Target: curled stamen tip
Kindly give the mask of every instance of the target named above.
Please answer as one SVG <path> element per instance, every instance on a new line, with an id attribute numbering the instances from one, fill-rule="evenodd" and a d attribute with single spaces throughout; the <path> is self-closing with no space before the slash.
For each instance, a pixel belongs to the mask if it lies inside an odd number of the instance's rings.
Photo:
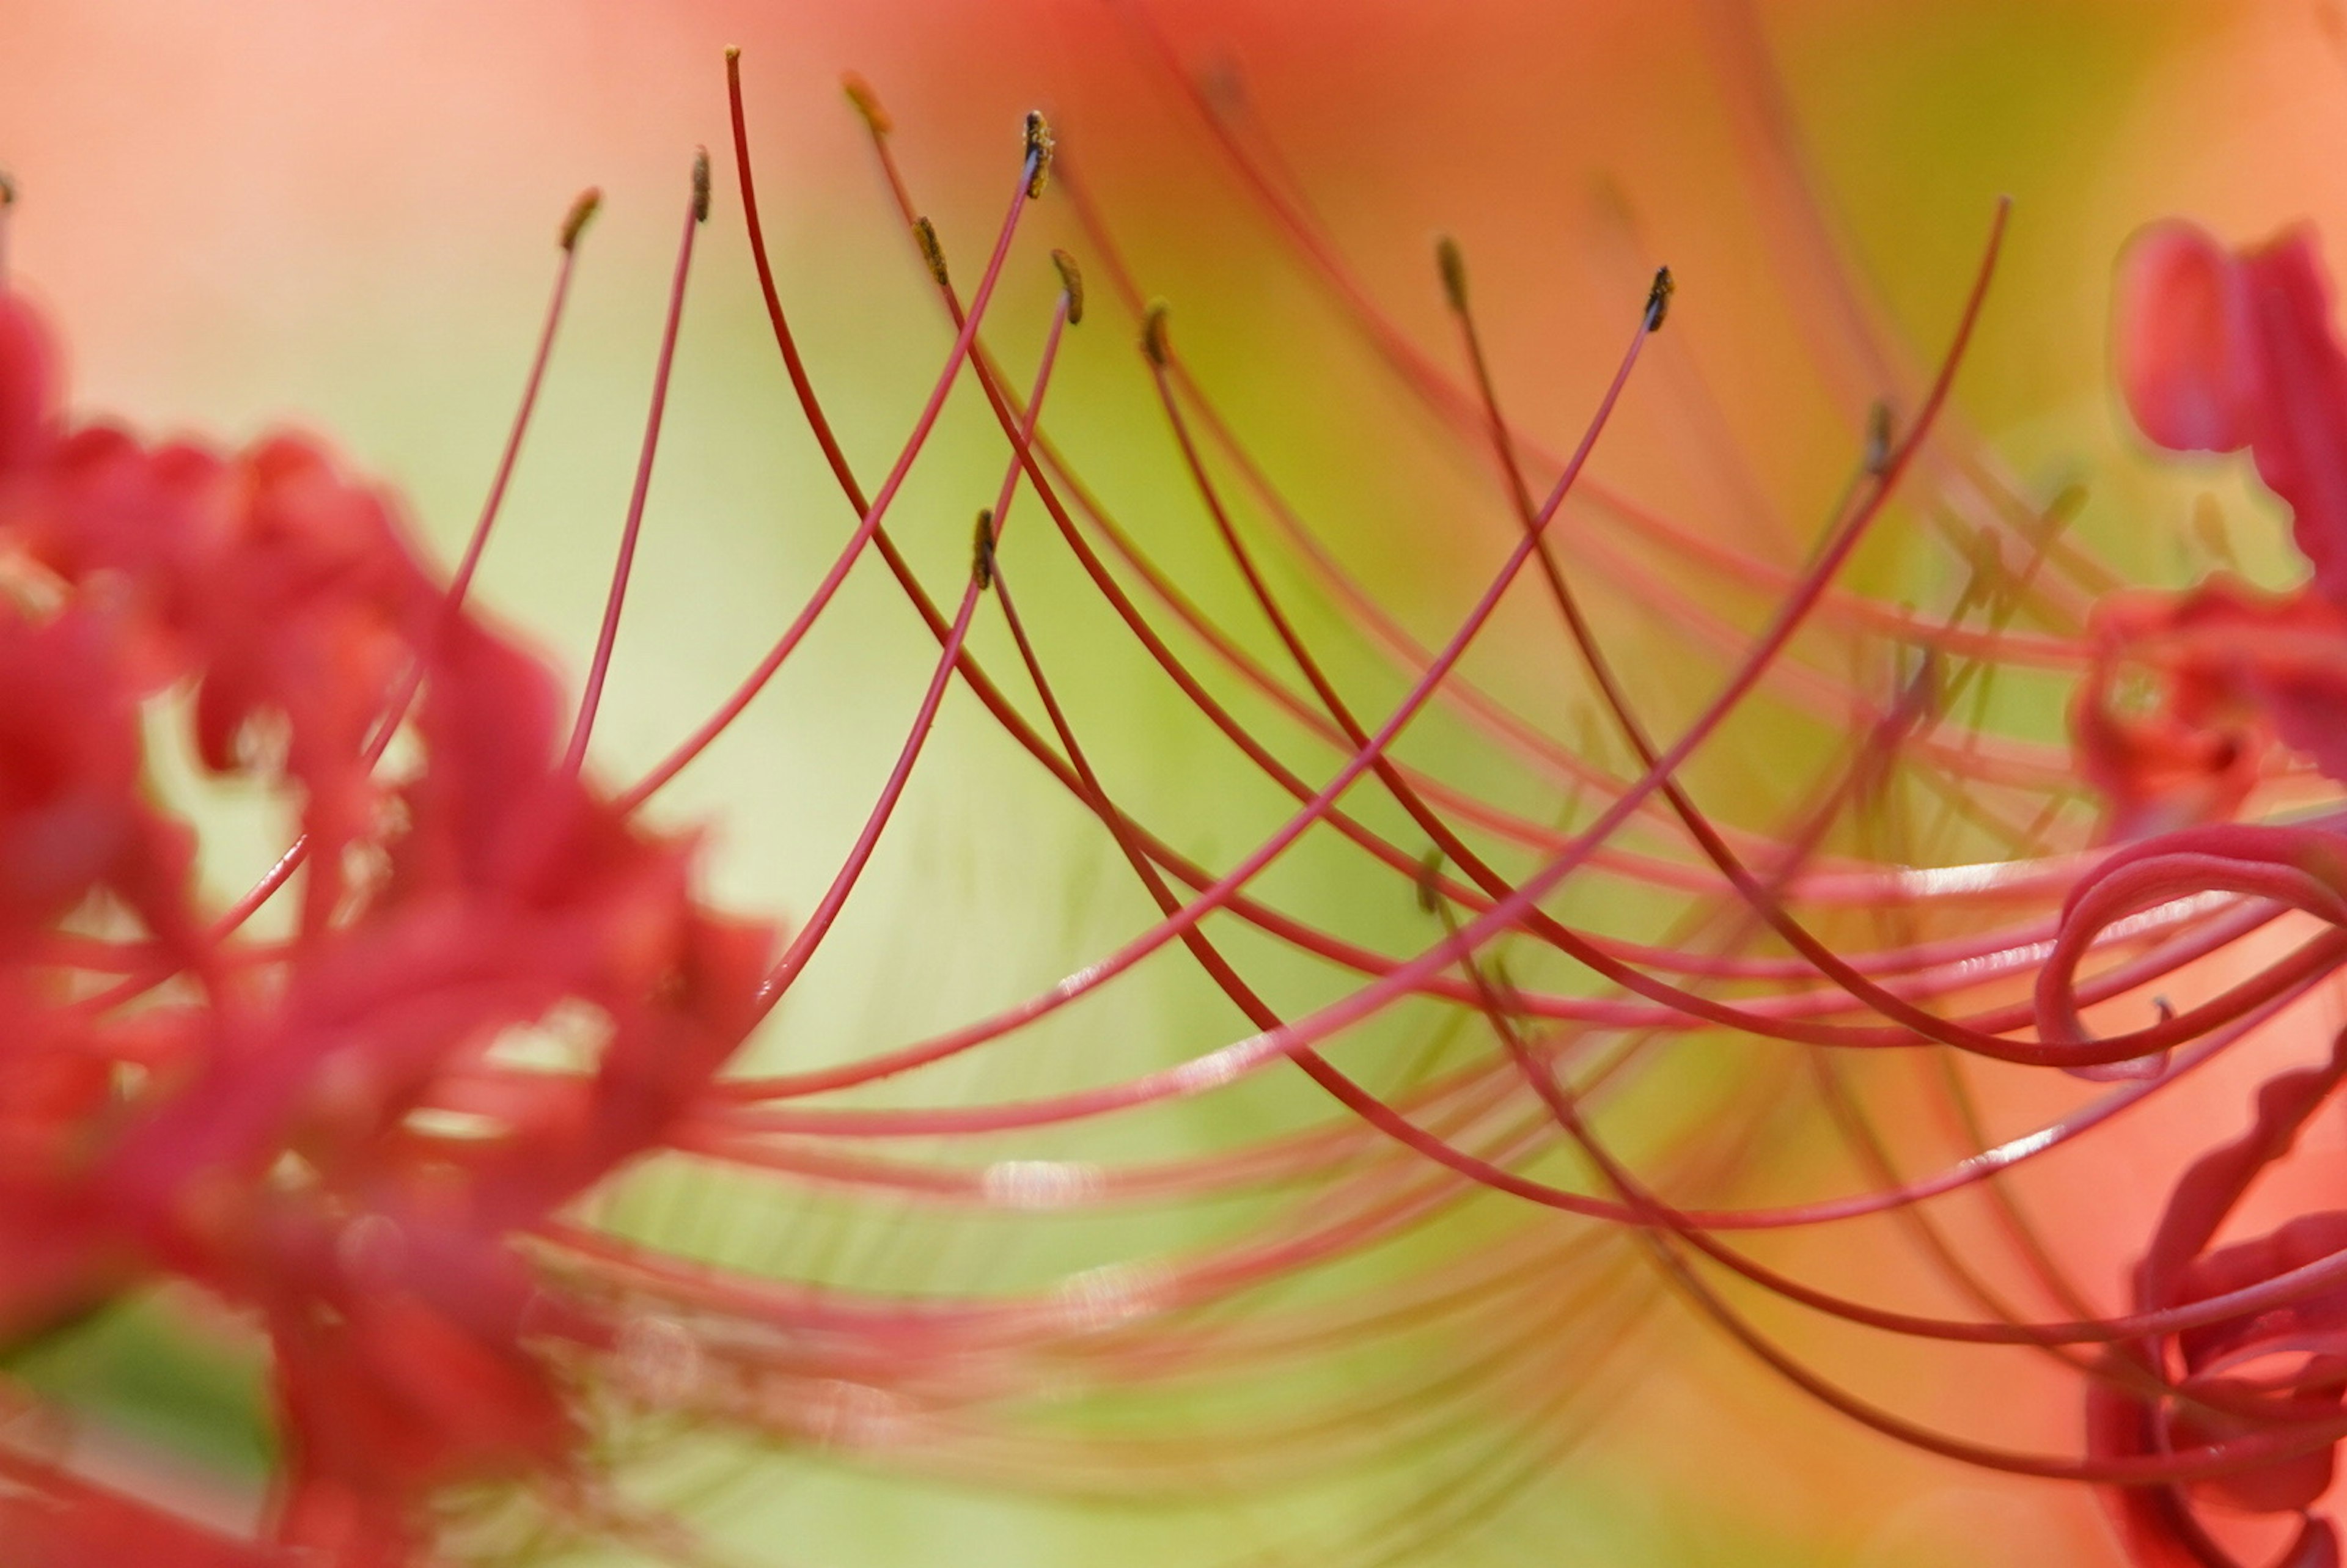
<path id="1" fill-rule="evenodd" d="M 865 121 L 870 133 L 876 137 L 885 138 L 893 131 L 893 121 L 868 83 L 857 74 L 848 73 L 842 80 L 843 90 L 855 109 Z"/>
<path id="2" fill-rule="evenodd" d="M 981 593 L 992 587 L 995 572 L 995 536 L 993 527 L 993 511 L 989 508 L 981 508 L 977 515 L 974 539 L 972 579 Z"/>
<path id="3" fill-rule="evenodd" d="M 1467 278 L 1463 255 L 1455 239 L 1446 233 L 1438 237 L 1436 243 L 1436 259 L 1447 302 L 1452 311 L 1463 314 L 1468 308 Z"/>
<path id="4" fill-rule="evenodd" d="M 949 276 L 944 253 L 933 223 L 926 215 L 915 218 L 913 230 L 924 260 L 935 282 L 941 289 L 950 287 Z"/>
<path id="5" fill-rule="evenodd" d="M 1153 301 L 1146 310 L 1141 342 L 1143 350 L 1153 364 L 1161 368 L 1167 364 L 1170 354 L 1166 335 L 1169 309 L 1164 301 Z"/>
<path id="6" fill-rule="evenodd" d="M 710 209 L 711 190 L 711 169 L 708 150 L 703 147 L 697 149 L 692 171 L 692 210 L 695 222 L 705 222 Z"/>
<path id="7" fill-rule="evenodd" d="M 1651 285 L 1646 304 L 1646 330 L 1650 333 L 1658 331 L 1665 322 L 1676 284 L 1669 266 L 1658 267 Z"/>
<path id="8" fill-rule="evenodd" d="M 1420 860 L 1415 883 L 1416 898 L 1419 911 L 1430 916 L 1438 913 L 1441 907 L 1440 876 L 1446 858 L 1442 850 L 1436 846 Z"/>
<path id="9" fill-rule="evenodd" d="M 575 249 L 583 231 L 600 208 L 602 194 L 600 189 L 590 187 L 579 194 L 571 206 L 559 231 L 559 246 L 567 252 Z"/>
<path id="10" fill-rule="evenodd" d="M 1054 249 L 1051 253 L 1051 259 L 1060 276 L 1067 302 L 1067 318 L 1070 324 L 1080 324 L 1083 315 L 1084 299 L 1082 276 L 1077 262 L 1071 253 L 1061 249 Z"/>
<path id="11" fill-rule="evenodd" d="M 1026 191 L 1030 199 L 1039 198 L 1044 193 L 1055 150 L 1055 138 L 1046 118 L 1039 111 L 1030 111 L 1025 121 L 1024 151 L 1032 167 Z"/>

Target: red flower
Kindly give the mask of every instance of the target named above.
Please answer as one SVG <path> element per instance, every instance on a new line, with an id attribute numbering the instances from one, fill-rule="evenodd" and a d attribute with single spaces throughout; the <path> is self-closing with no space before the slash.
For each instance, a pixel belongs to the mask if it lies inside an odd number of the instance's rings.
<path id="1" fill-rule="evenodd" d="M 2117 338 L 2120 383 L 2142 432 L 2174 451 L 2250 449 L 2263 480 L 2288 506 L 2311 580 L 2291 595 L 2262 594 L 2222 577 L 2178 598 L 2137 594 L 2106 602 L 2096 613 L 2096 662 L 2075 712 L 2088 774 L 2107 791 L 2122 835 L 2233 811 L 2277 764 L 2277 743 L 2306 755 L 2330 778 L 2347 783 L 2347 362 L 2332 324 L 2332 292 L 2306 231 L 2234 256 L 2188 225 L 2167 224 L 2140 236 L 2122 269 Z M 2238 1568 L 2240 1559 L 2205 1522 L 2203 1508 L 2299 1519 L 2279 1561 L 2289 1568 L 2336 1564 L 2341 1550 L 2332 1522 L 2311 1512 L 2331 1486 L 2347 1381 L 2347 1288 L 2321 1282 L 2325 1265 L 2347 1248 L 2347 1211 L 2308 1212 L 2261 1235 L 2218 1245 L 2220 1226 L 2347 1077 L 2347 1033 L 2324 1065 L 2280 1073 L 2263 1086 L 2253 1127 L 2185 1172 L 2134 1275 L 2135 1311 L 2157 1316 L 2250 1296 L 2232 1311 L 2203 1311 L 2113 1356 L 2089 1394 L 2089 1452 L 2098 1460 L 2147 1462 L 2195 1452 L 2217 1460 L 2199 1480 L 2116 1491 L 2114 1503 L 2130 1549 L 2145 1568 Z M 2347 841 L 2330 822 L 2301 828 L 2237 828 L 2156 838 L 2106 866 L 2176 864 L 2168 892 L 2188 892 L 2270 871 L 2267 889 L 2335 923 L 2347 917 Z M 2157 671 L 2165 703 L 2148 716 L 2121 719 L 2109 711 L 2116 671 Z"/>
<path id="2" fill-rule="evenodd" d="M 610 1325 L 548 1302 L 513 1251 L 514 1239 L 613 1168 L 651 1147 L 743 1039 L 766 958 L 767 933 L 715 917 L 692 894 L 689 845 L 641 828 L 560 757 L 557 691 L 546 670 L 431 579 L 380 496 L 349 482 L 314 443 L 282 436 L 235 456 L 58 421 L 52 357 L 29 306 L 0 294 L 0 535 L 12 589 L 0 604 L 0 1337 L 19 1341 L 148 1277 L 179 1276 L 258 1314 L 272 1340 L 290 1465 L 277 1539 L 348 1564 L 408 1562 L 425 1501 L 448 1482 L 567 1468 L 579 1430 L 548 1345 L 611 1343 Z M 300 803 L 301 900 L 291 941 L 260 941 L 198 909 L 190 878 L 193 832 L 150 794 L 146 711 L 176 687 L 194 689 L 192 746 L 205 768 L 281 788 Z M 589 1009 L 601 1028 L 597 1061 L 447 1132 L 417 1113 L 465 1102 L 466 1081 L 501 1034 L 561 1005 Z M 44 1562 L 104 1563 L 174 1528 L 128 1503 L 62 1485 L 55 1496 L 0 1501 L 0 1524 Z M 374 764 L 395 731 L 413 743 L 413 764 L 388 778 Z"/>

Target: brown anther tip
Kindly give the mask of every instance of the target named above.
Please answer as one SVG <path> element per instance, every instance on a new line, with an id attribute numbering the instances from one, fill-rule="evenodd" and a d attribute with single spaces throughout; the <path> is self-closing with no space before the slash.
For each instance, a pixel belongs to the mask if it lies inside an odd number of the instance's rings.
<path id="1" fill-rule="evenodd" d="M 603 195 L 599 188 L 589 188 L 580 193 L 572 204 L 559 231 L 559 246 L 567 252 L 575 249 L 583 231 L 600 209 Z"/>
<path id="2" fill-rule="evenodd" d="M 1445 857 L 1442 850 L 1438 847 L 1430 850 L 1420 861 L 1415 883 L 1417 904 L 1421 912 L 1430 916 L 1440 912 L 1442 897 L 1440 881 Z"/>
<path id="3" fill-rule="evenodd" d="M 2000 537 L 1984 527 L 1973 533 L 1967 543 L 1966 553 L 1974 570 L 1987 577 L 2003 577 L 2006 575 L 2004 544 Z"/>
<path id="4" fill-rule="evenodd" d="M 1467 279 L 1463 254 L 1453 238 L 1446 234 L 1438 237 L 1436 243 L 1436 259 L 1447 303 L 1454 313 L 1464 314 L 1468 307 Z"/>
<path id="5" fill-rule="evenodd" d="M 17 189 L 12 177 L 5 170 L 0 170 L 0 209 L 15 205 L 17 196 Z"/>
<path id="6" fill-rule="evenodd" d="M 921 216 L 914 220 L 913 230 L 926 263 L 935 282 L 941 289 L 950 287 L 949 276 L 944 253 L 934 226 L 928 217 Z"/>
<path id="7" fill-rule="evenodd" d="M 853 107 L 865 121 L 871 134 L 876 138 L 884 138 L 893 131 L 893 121 L 868 83 L 858 75 L 848 73 L 842 80 L 843 90 Z"/>
<path id="8" fill-rule="evenodd" d="M 1899 703 L 1917 720 L 1938 715 L 1943 709 L 1943 662 L 1938 648 L 1926 645 L 1917 652 L 1914 671 Z"/>
<path id="9" fill-rule="evenodd" d="M 1877 399 L 1869 409 L 1864 458 L 1866 473 L 1873 477 L 1880 477 L 1889 465 L 1895 439 L 1895 418 L 1888 402 Z"/>
<path id="10" fill-rule="evenodd" d="M 711 196 L 711 169 L 708 150 L 703 147 L 697 149 L 692 171 L 692 210 L 695 222 L 705 222 L 709 213 Z"/>
<path id="11" fill-rule="evenodd" d="M 1151 302 L 1145 313 L 1140 346 L 1153 365 L 1163 368 L 1169 363 L 1170 354 L 1166 335 L 1169 307 L 1163 300 Z"/>
<path id="12" fill-rule="evenodd" d="M 1246 112 L 1247 88 L 1244 72 L 1235 61 L 1225 56 L 1204 62 L 1193 74 L 1193 80 L 1206 106 L 1219 119 L 1233 120 Z"/>
<path id="13" fill-rule="evenodd" d="M 1071 325 L 1080 323 L 1083 316 L 1084 296 L 1082 277 L 1076 260 L 1066 250 L 1055 249 L 1051 252 L 1051 259 L 1060 276 L 1067 301 L 1067 321 Z"/>
<path id="14" fill-rule="evenodd" d="M 1664 323 L 1676 285 L 1670 269 L 1665 265 L 1657 269 L 1651 285 L 1646 305 L 1646 329 L 1649 333 L 1657 332 Z"/>
<path id="15" fill-rule="evenodd" d="M 992 587 L 995 567 L 995 537 L 993 529 L 993 514 L 990 508 L 981 508 L 977 515 L 975 530 L 972 577 L 978 589 L 982 592 Z"/>
<path id="16" fill-rule="evenodd" d="M 1044 193 L 1055 149 L 1055 138 L 1046 118 L 1039 111 L 1030 111 L 1025 121 L 1024 151 L 1032 167 L 1026 192 L 1030 200 L 1039 198 Z"/>

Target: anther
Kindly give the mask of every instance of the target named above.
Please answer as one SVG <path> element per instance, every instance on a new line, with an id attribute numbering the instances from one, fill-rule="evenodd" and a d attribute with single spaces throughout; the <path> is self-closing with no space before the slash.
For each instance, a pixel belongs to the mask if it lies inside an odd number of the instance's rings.
<path id="1" fill-rule="evenodd" d="M 1430 850 L 1420 861 L 1415 881 L 1416 898 L 1419 911 L 1430 916 L 1437 914 L 1443 905 L 1439 879 L 1446 860 L 1443 850 L 1438 846 Z"/>
<path id="2" fill-rule="evenodd" d="M 1664 323 L 1676 285 L 1670 269 L 1665 265 L 1657 269 L 1651 285 L 1646 306 L 1646 329 L 1650 333 L 1658 331 Z"/>
<path id="3" fill-rule="evenodd" d="M 859 76 L 851 73 L 843 77 L 842 86 L 846 97 L 859 116 L 865 120 L 871 134 L 876 138 L 885 138 L 893 131 L 893 122 L 868 83 Z"/>
<path id="4" fill-rule="evenodd" d="M 2001 588 L 2005 585 L 2011 575 L 2006 569 L 2003 541 L 1998 536 L 1983 526 L 1970 536 L 1966 548 L 1971 569 L 1978 579 Z"/>
<path id="5" fill-rule="evenodd" d="M 1907 645 L 1913 667 L 1905 680 L 1898 699 L 1899 711 L 1912 722 L 1921 723 L 1937 716 L 1943 711 L 1942 660 L 1938 649 L 1926 645 L 1920 648 Z"/>
<path id="6" fill-rule="evenodd" d="M 923 257 L 936 283 L 942 289 L 950 287 L 949 276 L 944 253 L 933 223 L 926 215 L 914 220 L 913 231 Z"/>
<path id="7" fill-rule="evenodd" d="M 1245 76 L 1236 62 L 1227 56 L 1221 56 L 1204 63 L 1194 74 L 1194 81 L 1200 97 L 1216 118 L 1226 122 L 1236 119 L 1246 111 L 1247 89 Z"/>
<path id="8" fill-rule="evenodd" d="M 1895 416 L 1887 400 L 1878 399 L 1871 404 L 1869 410 L 1865 439 L 1864 460 L 1865 472 L 1870 477 L 1881 477 L 1888 467 L 1896 436 Z"/>
<path id="9" fill-rule="evenodd" d="M 16 199 L 17 191 L 13 179 L 4 170 L 0 170 L 0 209 L 13 206 Z"/>
<path id="10" fill-rule="evenodd" d="M 1040 111 L 1030 111 L 1025 121 L 1025 153 L 1033 167 L 1026 191 L 1030 200 L 1040 198 L 1044 192 L 1055 149 L 1055 139 L 1047 120 Z"/>
<path id="11" fill-rule="evenodd" d="M 1067 321 L 1071 325 L 1080 323 L 1083 316 L 1084 299 L 1082 275 L 1075 259 L 1066 250 L 1055 249 L 1051 252 L 1051 259 L 1060 276 L 1068 302 Z"/>
<path id="12" fill-rule="evenodd" d="M 1463 255 L 1454 238 L 1445 234 L 1438 237 L 1436 244 L 1436 259 L 1446 300 L 1450 310 L 1463 315 L 1468 310 L 1467 280 Z"/>
<path id="13" fill-rule="evenodd" d="M 1163 368 L 1168 364 L 1170 354 L 1166 338 L 1166 325 L 1169 308 L 1163 300 L 1153 302 L 1147 307 L 1141 341 L 1142 349 L 1153 365 Z"/>
<path id="14" fill-rule="evenodd" d="M 991 588 L 994 577 L 996 539 L 993 528 L 993 511 L 989 508 L 981 508 L 977 515 L 975 530 L 972 577 L 975 585 L 982 592 Z"/>
<path id="15" fill-rule="evenodd" d="M 589 188 L 575 200 L 559 231 L 559 246 L 567 251 L 575 250 L 582 232 L 600 209 L 603 195 L 599 188 Z"/>
<path id="16" fill-rule="evenodd" d="M 695 223 L 705 222 L 709 212 L 711 194 L 711 172 L 709 157 L 706 147 L 697 149 L 692 172 L 692 186 L 693 213 Z"/>

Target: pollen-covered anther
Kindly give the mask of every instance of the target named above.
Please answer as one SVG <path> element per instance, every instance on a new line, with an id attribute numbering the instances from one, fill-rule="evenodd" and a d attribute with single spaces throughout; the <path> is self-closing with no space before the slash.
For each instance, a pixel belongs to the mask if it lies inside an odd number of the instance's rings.
<path id="1" fill-rule="evenodd" d="M 867 81 L 853 72 L 842 78 L 842 87 L 849 102 L 866 123 L 870 133 L 876 138 L 885 138 L 893 131 L 893 121 Z"/>
<path id="2" fill-rule="evenodd" d="M 560 228 L 559 237 L 560 249 L 568 251 L 575 249 L 584 231 L 599 210 L 602 200 L 602 193 L 600 188 L 590 187 L 580 193 L 574 201 Z"/>
<path id="3" fill-rule="evenodd" d="M 994 580 L 996 538 L 994 528 L 994 515 L 991 508 L 981 508 L 977 515 L 974 533 L 972 580 L 981 592 L 990 589 Z"/>
<path id="4" fill-rule="evenodd" d="M 1669 266 L 1658 267 L 1650 288 L 1646 306 L 1646 330 L 1650 333 L 1659 331 L 1666 317 L 1669 304 L 1676 289 L 1676 284 Z"/>
<path id="5" fill-rule="evenodd" d="M 1026 192 L 1030 200 L 1040 198 L 1044 192 L 1055 150 L 1055 138 L 1047 119 L 1040 111 L 1030 111 L 1026 118 L 1024 135 L 1025 155 L 1032 166 Z"/>
<path id="6" fill-rule="evenodd" d="M 1153 365 L 1163 368 L 1169 363 L 1170 354 L 1166 334 L 1169 306 L 1163 301 L 1155 301 L 1149 305 L 1145 313 L 1140 345 Z"/>
<path id="7" fill-rule="evenodd" d="M 1062 249 L 1054 249 L 1051 253 L 1051 259 L 1059 274 L 1067 301 L 1067 319 L 1070 325 L 1080 323 L 1083 316 L 1084 298 L 1082 275 L 1077 262 L 1071 254 Z"/>
<path id="8" fill-rule="evenodd" d="M 919 216 L 913 220 L 913 231 L 924 260 L 936 283 L 941 289 L 950 287 L 949 275 L 944 252 L 934 225 L 927 216 Z"/>
<path id="9" fill-rule="evenodd" d="M 1435 249 L 1437 264 L 1446 301 L 1450 310 L 1462 315 L 1468 310 L 1468 291 L 1466 269 L 1463 255 L 1455 239 L 1446 234 L 1438 237 Z"/>
<path id="10" fill-rule="evenodd" d="M 697 149 L 692 171 L 692 200 L 695 222 L 705 222 L 709 212 L 711 195 L 711 171 L 709 155 L 705 147 Z"/>

